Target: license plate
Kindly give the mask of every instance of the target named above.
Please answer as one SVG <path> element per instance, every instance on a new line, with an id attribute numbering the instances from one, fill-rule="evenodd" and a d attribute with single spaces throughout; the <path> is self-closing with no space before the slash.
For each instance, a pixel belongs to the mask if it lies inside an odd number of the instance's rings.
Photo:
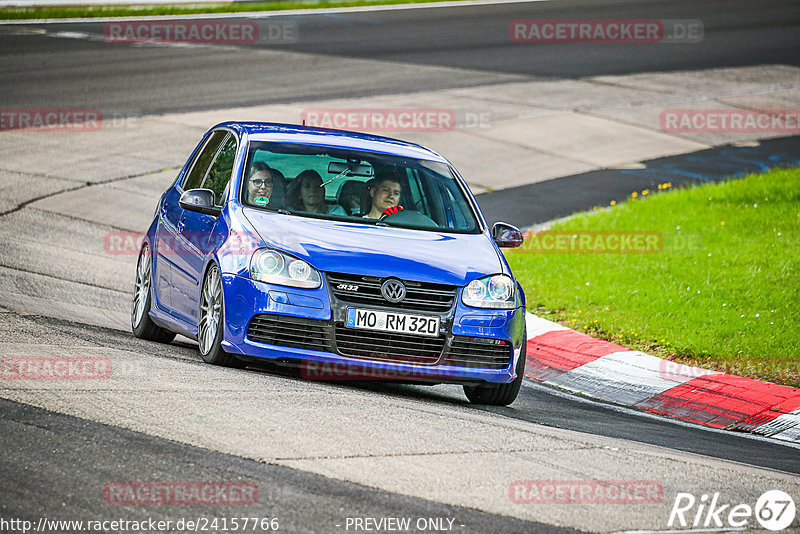
<path id="1" fill-rule="evenodd" d="M 439 317 L 421 316 L 374 310 L 347 308 L 346 326 L 350 328 L 368 329 L 428 336 L 438 336 L 440 321 Z"/>

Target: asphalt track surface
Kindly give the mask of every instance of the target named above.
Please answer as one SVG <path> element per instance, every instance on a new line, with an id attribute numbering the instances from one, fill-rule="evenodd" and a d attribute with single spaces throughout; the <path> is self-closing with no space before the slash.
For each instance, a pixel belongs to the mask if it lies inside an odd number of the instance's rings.
<path id="1" fill-rule="evenodd" d="M 764 64 L 800 65 L 800 4 L 791 0 L 755 2 L 746 0 L 682 1 L 638 1 L 581 0 L 566 2 L 537 2 L 344 14 L 315 14 L 265 19 L 268 23 L 286 20 L 299 24 L 299 42 L 291 44 L 261 44 L 237 47 L 165 47 L 113 45 L 103 42 L 103 23 L 6 27 L 0 37 L 0 62 L 3 81 L 2 105 L 9 108 L 51 106 L 99 108 L 109 113 L 144 114 L 407 92 L 536 79 L 567 78 L 654 71 L 686 70 Z M 702 44 L 617 44 L 577 43 L 534 45 L 509 42 L 509 23 L 518 19 L 655 19 L 700 20 L 705 28 Z M 90 33 L 98 41 L 50 37 L 64 31 Z M 27 32 L 43 29 L 49 33 L 34 39 Z"/>
<path id="2" fill-rule="evenodd" d="M 91 107 L 123 113 L 145 114 L 435 89 L 538 78 L 552 78 L 777 63 L 800 65 L 800 4 L 793 2 L 714 1 L 710 2 L 603 2 L 533 3 L 369 13 L 350 16 L 297 16 L 303 38 L 299 44 L 243 47 L 122 47 L 85 39 L 52 38 L 53 31 L 80 31 L 101 36 L 102 27 L 95 24 L 47 26 L 47 34 L 24 34 L 44 26 L 0 27 L 0 71 L 2 75 L 2 107 Z M 0 401 L 0 477 L 8 490 L 0 501 L 2 516 L 29 517 L 63 513 L 63 500 L 80 503 L 69 512 L 76 517 L 109 512 L 98 499 L 73 499 L 84 488 L 101 486 L 112 477 L 142 478 L 227 479 L 238 477 L 259 481 L 265 492 L 265 512 L 280 510 L 289 530 L 332 531 L 331 517 L 341 514 L 371 516 L 456 516 L 476 532 L 560 531 L 551 527 L 381 491 L 300 471 L 246 460 L 8 401 Z M 517 419 L 609 437 L 636 441 L 796 474 L 800 472 L 800 457 L 796 449 L 759 440 L 643 416 L 584 399 L 574 399 L 543 386 L 527 384 L 512 408 L 485 409 L 502 418 Z M 533 49 L 508 43 L 508 21 L 529 18 L 635 18 L 702 19 L 705 33 L 703 46 L 555 45 Z M 133 345 L 150 357 L 148 345 L 116 331 L 39 318 L 26 318 L 32 331 L 54 332 L 106 346 Z M 586 178 L 578 176 L 538 184 L 562 192 L 551 197 L 553 210 L 516 223 L 534 223 L 596 205 L 598 198 L 576 200 L 563 192 Z M 371 385 L 354 387 L 446 405 L 464 401 L 435 389 L 407 386 Z M 175 517 L 175 508 L 146 514 Z M 130 520 L 143 513 L 132 508 L 124 510 Z M 323 60 L 290 52 L 324 55 Z M 782 142 L 796 148 L 796 138 Z M 175 345 L 173 352 L 193 350 Z M 218 507 L 207 513 L 222 514 Z"/>
<path id="3" fill-rule="evenodd" d="M 523 228 L 548 222 L 578 212 L 606 206 L 612 201 L 623 202 L 632 192 L 654 187 L 658 183 L 671 182 L 675 188 L 711 183 L 747 174 L 763 172 L 776 167 L 792 167 L 800 165 L 800 135 L 762 141 L 756 146 L 721 146 L 697 152 L 659 158 L 643 162 L 644 169 L 602 169 L 483 194 L 477 196 L 484 215 L 490 224 L 501 220 Z"/>
<path id="4" fill-rule="evenodd" d="M 129 521 L 190 519 L 200 517 L 242 517 L 236 505 L 200 509 L 194 505 L 149 508 L 138 506 L 113 505 L 99 498 L 105 483 L 110 480 L 137 480 L 145 473 L 157 472 L 163 480 L 241 480 L 256 484 L 259 488 L 257 505 L 247 507 L 247 517 L 278 518 L 281 531 L 300 532 L 312 530 L 327 532 L 342 530 L 343 518 L 339 511 L 346 510 L 349 517 L 379 517 L 456 518 L 454 524 L 468 526 L 468 532 L 499 532 L 520 533 L 532 531 L 559 534 L 570 530 L 371 489 L 280 466 L 271 465 L 156 438 L 139 433 L 47 411 L 0 399 L 0 446 L 4 452 L 0 460 L 0 468 L 7 491 L 0 506 L 0 514 L 37 522 L 40 517 L 78 520 L 93 517 L 123 517 Z M 62 502 L 70 500 L 70 509 L 65 513 Z M 39 460 L 31 465 L 31 457 Z"/>

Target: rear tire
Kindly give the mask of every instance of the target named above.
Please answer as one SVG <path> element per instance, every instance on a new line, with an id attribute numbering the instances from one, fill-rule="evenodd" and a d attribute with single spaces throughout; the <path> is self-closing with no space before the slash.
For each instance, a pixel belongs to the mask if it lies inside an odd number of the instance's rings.
<path id="1" fill-rule="evenodd" d="M 151 257 L 148 245 L 144 244 L 141 250 L 137 264 L 136 279 L 132 304 L 131 319 L 132 332 L 137 338 L 164 343 L 172 342 L 176 334 L 155 324 L 149 316 L 152 297 L 151 293 L 152 281 Z"/>
<path id="2" fill-rule="evenodd" d="M 527 338 L 526 331 L 523 331 L 523 342 L 515 371 L 517 376 L 513 381 L 505 384 L 496 384 L 476 386 L 463 386 L 465 394 L 470 402 L 474 404 L 501 406 L 507 406 L 514 402 L 520 389 L 522 382 L 525 368 L 527 348 Z"/>
<path id="3" fill-rule="evenodd" d="M 227 367 L 244 368 L 247 363 L 224 351 L 221 345 L 224 331 L 224 296 L 219 271 L 216 265 L 212 264 L 206 274 L 203 284 L 199 317 L 197 338 L 202 358 L 206 363 Z"/>

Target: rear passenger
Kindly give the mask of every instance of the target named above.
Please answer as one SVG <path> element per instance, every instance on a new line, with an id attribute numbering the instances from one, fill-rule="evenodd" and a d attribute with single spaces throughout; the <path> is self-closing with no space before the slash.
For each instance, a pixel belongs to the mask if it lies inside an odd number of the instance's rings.
<path id="1" fill-rule="evenodd" d="M 345 211 L 348 215 L 359 216 L 366 213 L 367 208 L 369 204 L 369 195 L 367 187 L 362 181 L 356 180 L 347 180 L 341 187 L 338 194 L 337 202 Z"/>

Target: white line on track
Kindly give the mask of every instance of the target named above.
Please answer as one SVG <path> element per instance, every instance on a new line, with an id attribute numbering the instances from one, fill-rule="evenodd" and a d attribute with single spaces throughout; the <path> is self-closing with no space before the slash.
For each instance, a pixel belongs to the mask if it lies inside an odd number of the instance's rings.
<path id="1" fill-rule="evenodd" d="M 268 18 L 273 17 L 330 14 L 341 14 L 365 12 L 396 11 L 419 9 L 466 7 L 503 4 L 551 2 L 558 0 L 467 0 L 465 1 L 450 1 L 423 3 L 329 8 L 286 10 L 204 14 L 115 17 L 44 19 L 6 20 L 0 21 L 0 25 L 43 24 L 126 22 L 131 21 L 152 21 L 201 19 L 205 20 L 220 19 Z M 0 6 L 8 5 L 0 2 Z"/>

